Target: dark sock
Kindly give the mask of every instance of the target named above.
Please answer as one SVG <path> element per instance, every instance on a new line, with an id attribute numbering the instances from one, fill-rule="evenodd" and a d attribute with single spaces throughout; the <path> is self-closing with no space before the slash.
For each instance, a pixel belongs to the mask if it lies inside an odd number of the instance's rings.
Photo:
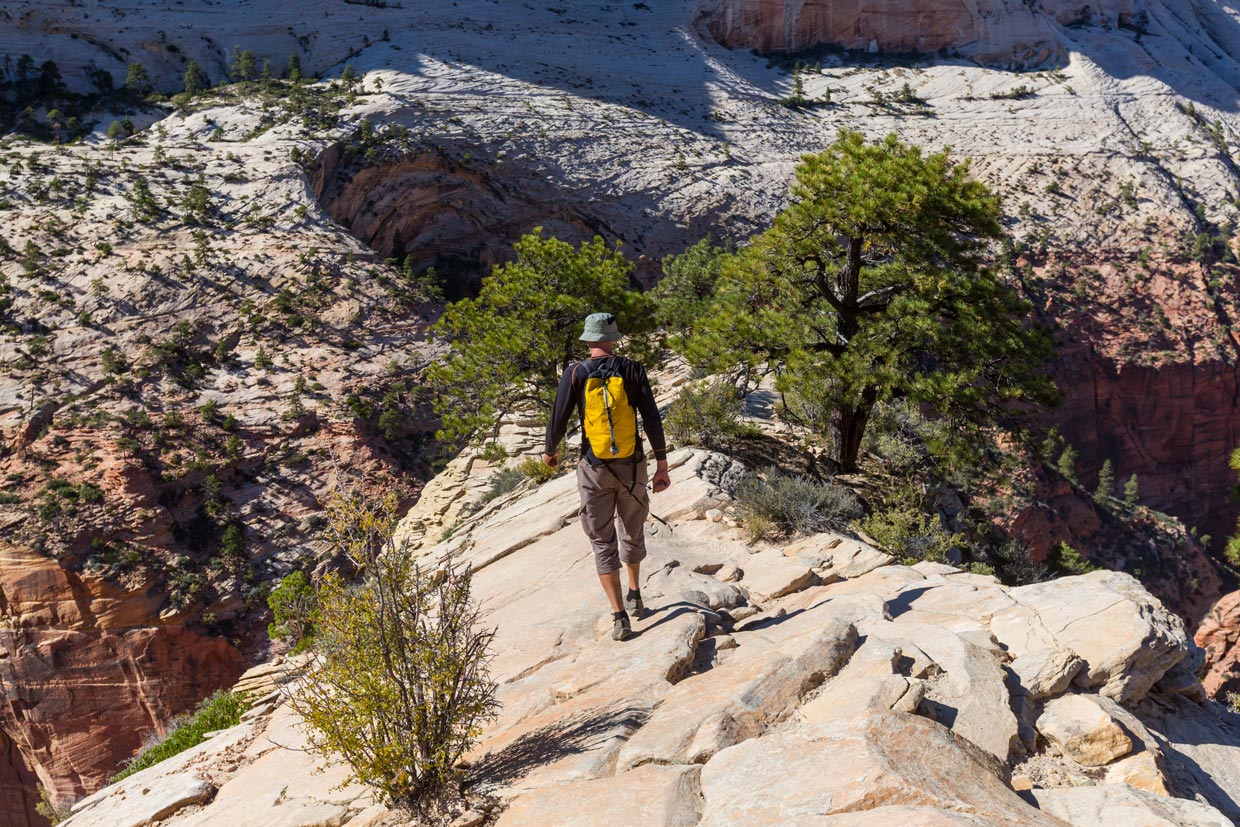
<path id="1" fill-rule="evenodd" d="M 627 612 L 628 611 L 622 610 L 618 612 L 613 612 L 613 619 L 617 620 L 628 617 Z"/>
<path id="2" fill-rule="evenodd" d="M 640 593 L 640 589 L 629 588 L 627 594 L 627 598 L 635 598 L 640 599 L 641 595 Z"/>

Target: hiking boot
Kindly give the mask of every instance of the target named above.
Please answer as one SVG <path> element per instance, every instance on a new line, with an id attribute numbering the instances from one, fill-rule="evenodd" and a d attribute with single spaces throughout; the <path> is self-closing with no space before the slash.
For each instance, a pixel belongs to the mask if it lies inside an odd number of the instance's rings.
<path id="1" fill-rule="evenodd" d="M 614 618 L 613 640 L 618 641 L 624 641 L 633 635 L 629 617 L 625 614 Z"/>
<path id="2" fill-rule="evenodd" d="M 639 593 L 635 593 L 630 589 L 625 601 L 625 607 L 627 612 L 635 619 L 640 620 L 644 617 L 645 609 L 642 599 Z"/>

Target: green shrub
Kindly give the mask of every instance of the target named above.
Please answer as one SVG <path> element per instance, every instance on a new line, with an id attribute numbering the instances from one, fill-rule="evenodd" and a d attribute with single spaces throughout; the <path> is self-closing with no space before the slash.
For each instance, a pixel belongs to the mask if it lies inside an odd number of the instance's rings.
<path id="1" fill-rule="evenodd" d="M 456 786 L 458 761 L 476 740 L 483 722 L 495 714 L 495 686 L 486 669 L 494 632 L 484 627 L 471 594 L 471 576 L 467 566 L 424 569 L 392 537 L 398 518 L 398 499 L 392 492 L 376 502 L 349 494 L 338 496 L 328 508 L 329 533 L 333 546 L 366 572 L 363 581 L 352 585 L 332 574 L 319 587 L 314 648 L 320 664 L 290 687 L 293 706 L 310 728 L 310 747 L 320 754 L 346 762 L 354 779 L 371 786 L 385 803 L 421 809 L 441 801 Z"/>
<path id="2" fill-rule="evenodd" d="M 898 506 L 876 512 L 862 521 L 861 528 L 885 550 L 899 558 L 905 565 L 925 560 L 943 563 L 948 562 L 947 552 L 954 544 L 952 535 L 943 529 L 939 518 L 935 515 L 904 506 Z"/>
<path id="3" fill-rule="evenodd" d="M 753 436 L 761 432 L 755 427 L 740 421 L 740 394 L 732 384 L 727 382 L 718 382 L 700 390 L 686 389 L 670 404 L 664 423 L 668 434 L 675 443 L 683 445 L 699 445 L 713 449 L 723 448 L 739 439 Z"/>
<path id="4" fill-rule="evenodd" d="M 525 477 L 533 480 L 540 485 L 559 475 L 563 462 L 560 466 L 549 467 L 539 459 L 533 458 L 528 458 L 517 465 L 517 470 Z"/>
<path id="5" fill-rule="evenodd" d="M 754 540 L 767 534 L 804 535 L 841 528 L 862 515 L 863 509 L 856 496 L 848 488 L 799 476 L 790 476 L 771 466 L 760 474 L 748 474 L 736 486 L 735 497 Z"/>
<path id="6" fill-rule="evenodd" d="M 483 445 L 479 450 L 477 454 L 478 458 L 488 463 L 492 464 L 500 462 L 509 456 L 508 452 L 505 446 L 497 441 L 490 441 Z"/>
<path id="7" fill-rule="evenodd" d="M 57 825 L 69 818 L 72 813 L 70 808 L 60 808 L 53 802 L 51 791 L 40 785 L 38 789 L 40 801 L 35 806 L 36 812 L 44 817 L 53 825 Z"/>
<path id="8" fill-rule="evenodd" d="M 1049 561 L 1052 567 L 1057 571 L 1066 575 L 1078 575 L 1097 570 L 1095 566 L 1086 559 L 1075 549 L 1066 542 L 1061 542 L 1051 553 Z"/>
<path id="9" fill-rule="evenodd" d="M 201 701 L 193 713 L 176 718 L 169 724 L 167 736 L 146 747 L 136 756 L 126 763 L 125 768 L 110 779 L 113 783 L 193 747 L 202 742 L 206 733 L 229 728 L 239 723 L 242 714 L 248 707 L 247 699 L 243 695 L 221 690 Z"/>
<path id="10" fill-rule="evenodd" d="M 488 487 L 483 496 L 483 502 L 489 502 L 516 489 L 530 477 L 517 468 L 506 468 L 498 471 L 491 476 Z"/>
<path id="11" fill-rule="evenodd" d="M 271 592 L 267 599 L 268 606 L 272 612 L 272 620 L 268 627 L 269 637 L 288 639 L 293 643 L 293 653 L 301 652 L 312 644 L 314 632 L 313 615 L 317 603 L 314 589 L 308 578 L 301 571 L 294 571 L 282 579 L 279 586 Z"/>

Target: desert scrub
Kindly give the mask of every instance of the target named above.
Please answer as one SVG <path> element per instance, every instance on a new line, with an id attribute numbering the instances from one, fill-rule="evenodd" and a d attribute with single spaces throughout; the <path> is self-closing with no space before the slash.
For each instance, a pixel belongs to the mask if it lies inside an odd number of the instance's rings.
<path id="1" fill-rule="evenodd" d="M 267 599 L 268 606 L 272 613 L 272 620 L 268 626 L 269 637 L 289 640 L 292 645 L 292 653 L 302 652 L 312 644 L 314 631 L 313 615 L 316 603 L 316 595 L 313 586 L 303 572 L 294 571 L 282 579 L 279 586 L 271 592 Z"/>
<path id="2" fill-rule="evenodd" d="M 746 475 L 736 486 L 735 498 L 753 541 L 768 536 L 808 535 L 832 529 L 840 529 L 863 514 L 863 509 L 858 499 L 848 488 L 802 476 L 790 476 L 773 466 L 760 473 Z"/>
<path id="3" fill-rule="evenodd" d="M 937 516 L 920 510 L 911 505 L 901 504 L 875 512 L 860 523 L 861 529 L 886 551 L 900 559 L 903 564 L 910 565 L 923 560 L 944 563 L 948 562 L 947 552 L 955 545 L 952 535 L 943 529 Z"/>
<path id="4" fill-rule="evenodd" d="M 727 382 L 718 382 L 698 390 L 687 388 L 670 404 L 665 422 L 665 426 L 669 435 L 675 443 L 683 445 L 698 445 L 713 449 L 723 448 L 740 439 L 760 434 L 756 426 L 740 422 L 740 395 L 735 386 Z"/>
<path id="5" fill-rule="evenodd" d="M 554 467 L 548 466 L 539 459 L 529 458 L 517 465 L 517 470 L 525 477 L 534 481 L 538 484 L 544 483 L 559 475 L 564 463 Z"/>
<path id="6" fill-rule="evenodd" d="M 329 504 L 327 534 L 335 551 L 348 557 L 365 575 L 354 584 L 334 574 L 325 577 L 318 590 L 313 651 L 318 655 L 317 666 L 290 686 L 291 704 L 310 727 L 310 749 L 348 764 L 353 778 L 372 787 L 386 803 L 424 812 L 445 801 L 457 787 L 459 760 L 477 740 L 483 723 L 497 711 L 496 688 L 487 671 L 494 631 L 484 627 L 472 596 L 469 566 L 422 567 L 393 536 L 398 519 L 398 498 L 394 492 L 374 499 L 342 491 Z"/>
<path id="7" fill-rule="evenodd" d="M 529 477 L 518 468 L 506 468 L 498 471 L 490 477 L 489 483 L 482 499 L 483 503 L 490 502 L 520 487 Z"/>
<path id="8" fill-rule="evenodd" d="M 244 695 L 227 691 L 217 691 L 199 704 L 193 713 L 176 718 L 169 724 L 167 736 L 147 746 L 136 756 L 127 763 L 124 770 L 111 778 L 113 783 L 193 747 L 202 742 L 206 733 L 229 728 L 239 723 L 241 715 L 248 707 L 248 700 Z"/>

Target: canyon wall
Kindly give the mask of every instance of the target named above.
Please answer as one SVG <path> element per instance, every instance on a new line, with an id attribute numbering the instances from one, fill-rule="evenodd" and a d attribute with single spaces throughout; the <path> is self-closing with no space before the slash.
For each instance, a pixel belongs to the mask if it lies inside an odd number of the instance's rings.
<path id="1" fill-rule="evenodd" d="M 1051 1 L 1033 4 L 1011 0 L 800 0 L 718 0 L 703 6 L 701 22 L 713 38 L 729 48 L 794 53 L 821 46 L 882 53 L 945 53 L 965 56 L 986 64 L 1010 67 L 1029 67 L 1066 61 L 1068 50 L 1058 32 L 1060 25 L 1089 22 L 1114 24 L 1133 13 L 1136 0 L 1119 0 L 1089 5 Z"/>

